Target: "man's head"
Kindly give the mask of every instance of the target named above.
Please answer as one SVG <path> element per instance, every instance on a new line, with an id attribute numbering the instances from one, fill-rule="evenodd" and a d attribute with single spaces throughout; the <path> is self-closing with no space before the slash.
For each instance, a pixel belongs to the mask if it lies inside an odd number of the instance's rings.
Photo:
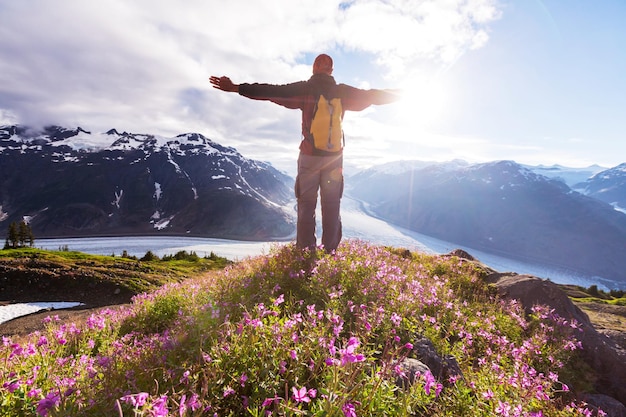
<path id="1" fill-rule="evenodd" d="M 333 70 L 333 62 L 332 58 L 328 55 L 324 54 L 319 54 L 316 58 L 313 65 L 313 74 L 324 74 L 331 75 Z"/>

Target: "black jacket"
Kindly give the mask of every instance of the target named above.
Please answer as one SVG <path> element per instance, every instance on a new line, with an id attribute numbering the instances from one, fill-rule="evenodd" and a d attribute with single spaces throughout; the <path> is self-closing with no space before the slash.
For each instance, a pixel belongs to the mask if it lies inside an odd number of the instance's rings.
<path id="1" fill-rule="evenodd" d="M 337 84 L 332 76 L 324 74 L 315 74 L 309 80 L 279 85 L 253 83 L 255 84 L 239 84 L 239 94 L 252 99 L 267 100 L 291 109 L 300 109 L 302 113 L 302 134 L 304 139 L 300 150 L 308 154 L 313 154 L 310 139 L 310 127 L 318 97 L 321 93 L 329 100 L 337 97 L 341 99 L 343 112 L 348 111 L 360 111 L 371 105 L 387 104 L 396 100 L 398 95 L 390 91 L 374 89 L 366 90 L 357 88 L 344 84 Z"/>

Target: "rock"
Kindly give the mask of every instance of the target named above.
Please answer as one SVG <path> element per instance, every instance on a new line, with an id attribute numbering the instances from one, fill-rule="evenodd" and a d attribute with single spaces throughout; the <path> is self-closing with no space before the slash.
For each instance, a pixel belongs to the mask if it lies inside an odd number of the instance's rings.
<path id="1" fill-rule="evenodd" d="M 438 354 L 433 344 L 428 338 L 421 336 L 417 336 L 416 340 L 413 343 L 413 347 L 412 354 L 429 368 L 434 377 L 443 383 L 447 383 L 450 377 L 455 376 L 462 376 L 462 372 L 455 358 L 449 355 L 444 357 Z"/>
<path id="2" fill-rule="evenodd" d="M 548 306 L 553 309 L 556 314 L 568 320 L 575 319 L 581 326 L 582 331 L 574 336 L 583 344 L 582 356 L 591 368 L 597 373 L 598 377 L 594 384 L 596 391 L 626 404 L 626 355 L 613 340 L 600 333 L 594 328 L 586 314 L 578 308 L 556 284 L 533 276 L 510 273 L 495 273 L 488 276 L 485 280 L 496 285 L 499 293 L 502 297 L 518 300 L 527 312 L 530 312 L 533 306 L 538 304 Z"/>
<path id="3" fill-rule="evenodd" d="M 417 335 L 410 354 L 416 357 L 407 357 L 400 365 L 400 370 L 404 373 L 396 378 L 396 386 L 403 388 L 412 385 L 419 376 L 429 372 L 439 381 L 444 385 L 448 385 L 450 377 L 455 376 L 463 377 L 462 372 L 455 358 L 449 355 L 444 357 L 438 354 L 432 342 L 427 338 L 421 335 Z"/>
<path id="4" fill-rule="evenodd" d="M 407 358 L 400 364 L 400 368 L 404 375 L 399 375 L 396 379 L 396 386 L 403 388 L 407 388 L 411 386 L 419 376 L 419 375 L 423 375 L 427 372 L 433 372 L 425 364 L 417 359 L 413 358 Z"/>
<path id="5" fill-rule="evenodd" d="M 450 257 L 455 256 L 459 258 L 471 261 L 477 261 L 474 257 L 464 250 L 460 249 L 457 248 L 445 255 Z"/>
<path id="6" fill-rule="evenodd" d="M 583 398 L 591 407 L 602 410 L 609 417 L 626 417 L 626 406 L 620 402 L 613 398 L 606 395 L 600 394 L 589 394 Z"/>

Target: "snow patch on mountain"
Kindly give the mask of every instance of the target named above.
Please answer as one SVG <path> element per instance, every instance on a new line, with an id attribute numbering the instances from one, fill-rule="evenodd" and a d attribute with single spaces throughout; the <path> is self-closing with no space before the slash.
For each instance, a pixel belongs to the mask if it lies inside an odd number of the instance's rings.
<path id="1" fill-rule="evenodd" d="M 113 143 L 110 136 L 106 134 L 86 132 L 83 130 L 79 130 L 77 135 L 66 138 L 62 140 L 50 142 L 51 145 L 57 147 L 66 146 L 75 151 L 93 152 L 105 149 Z"/>
<path id="2" fill-rule="evenodd" d="M 623 213 L 626 214 L 626 208 L 620 207 L 618 203 L 619 202 L 614 202 L 610 204 L 612 205 L 615 210 Z"/>
<path id="3" fill-rule="evenodd" d="M 156 182 L 154 184 L 155 188 L 154 197 L 157 201 L 159 201 L 162 194 L 161 185 L 160 183 Z"/>
<path id="4" fill-rule="evenodd" d="M 154 229 L 158 230 L 162 230 L 168 227 L 170 223 L 175 216 L 173 215 L 167 218 L 152 222 L 153 224 Z"/>
<path id="5" fill-rule="evenodd" d="M 120 190 L 119 193 L 116 191 L 115 192 L 115 197 L 112 203 L 110 203 L 118 209 L 120 208 L 120 203 L 123 196 L 123 190 Z"/>

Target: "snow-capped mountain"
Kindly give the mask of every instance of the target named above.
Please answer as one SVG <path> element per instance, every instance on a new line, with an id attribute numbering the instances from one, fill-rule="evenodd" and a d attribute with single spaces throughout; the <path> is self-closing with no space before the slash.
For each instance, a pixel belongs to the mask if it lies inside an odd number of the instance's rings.
<path id="1" fill-rule="evenodd" d="M 610 205 L 571 190 L 564 182 L 540 175 L 512 161 L 498 161 L 490 163 L 460 166 L 456 169 L 436 164 L 398 174 L 382 174 L 373 169 L 352 177 L 347 192 L 365 202 L 373 213 L 383 219 L 420 233 L 506 257 L 532 263 L 566 268 L 611 280 L 626 281 L 626 215 L 615 210 Z"/>
<path id="2" fill-rule="evenodd" d="M 290 235 L 294 228 L 293 214 L 283 207 L 291 199 L 290 178 L 276 170 L 269 164 L 245 158 L 233 148 L 222 146 L 197 133 L 184 134 L 171 138 L 142 134 L 120 133 L 113 129 L 105 133 L 91 133 L 79 128 L 48 127 L 41 132 L 35 132 L 20 126 L 2 126 L 0 130 L 0 228 L 26 217 L 37 237 L 124 234 L 182 234 L 245 239 L 266 239 Z"/>
<path id="3" fill-rule="evenodd" d="M 587 180 L 576 185 L 575 188 L 586 195 L 600 200 L 610 204 L 617 210 L 626 213 L 626 163 L 597 173 Z"/>
<path id="4" fill-rule="evenodd" d="M 544 166 L 544 165 L 533 166 L 529 165 L 521 165 L 524 167 L 536 173 L 552 179 L 558 180 L 563 182 L 570 187 L 576 189 L 576 185 L 587 180 L 596 174 L 607 169 L 608 168 L 597 165 L 593 165 L 586 167 L 579 168 L 567 167 L 559 165 Z"/>

